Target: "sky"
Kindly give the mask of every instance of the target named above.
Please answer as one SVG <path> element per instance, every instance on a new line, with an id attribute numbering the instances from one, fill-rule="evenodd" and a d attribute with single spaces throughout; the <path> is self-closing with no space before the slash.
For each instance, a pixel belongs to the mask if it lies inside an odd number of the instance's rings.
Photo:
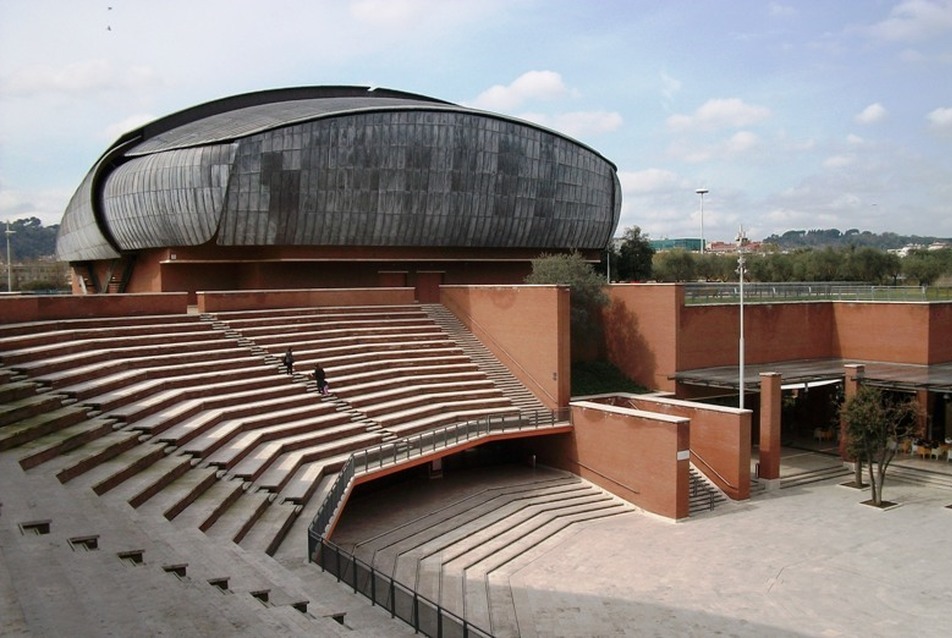
<path id="1" fill-rule="evenodd" d="M 741 227 L 752 240 L 791 230 L 840 229 L 952 238 L 952 0 L 211 0 L 0 0 L 0 222 L 36 216 L 45 224 L 58 224 L 70 197 L 94 162 L 119 135 L 150 120 L 214 99 L 263 89 L 311 85 L 376 86 L 418 93 L 535 122 L 583 142 L 616 164 L 624 203 L 617 235 L 633 225 L 653 239 L 702 236 L 708 241 L 734 241 Z"/>

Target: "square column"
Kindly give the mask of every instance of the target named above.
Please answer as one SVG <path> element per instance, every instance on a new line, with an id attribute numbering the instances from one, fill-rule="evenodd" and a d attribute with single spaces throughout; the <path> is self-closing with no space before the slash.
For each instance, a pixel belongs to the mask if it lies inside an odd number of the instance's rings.
<path id="1" fill-rule="evenodd" d="M 781 374 L 774 372 L 760 373 L 760 412 L 759 461 L 759 478 L 767 480 L 780 479 L 781 433 Z"/>

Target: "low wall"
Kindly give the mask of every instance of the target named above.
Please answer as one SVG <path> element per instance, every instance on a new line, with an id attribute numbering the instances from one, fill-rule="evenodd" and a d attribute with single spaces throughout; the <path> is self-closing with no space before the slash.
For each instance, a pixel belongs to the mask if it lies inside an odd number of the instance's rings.
<path id="1" fill-rule="evenodd" d="M 444 286 L 440 287 L 441 303 L 448 309 L 528 388 L 550 409 L 568 406 L 571 391 L 570 342 L 569 332 L 570 322 L 569 289 L 564 286 L 533 285 L 515 286 Z"/>
<path id="2" fill-rule="evenodd" d="M 636 410 L 588 401 L 574 401 L 570 404 L 574 429 L 574 453 L 577 467 L 572 470 L 583 478 L 648 511 L 672 519 L 680 519 L 689 516 L 689 457 L 690 421 L 685 418 Z"/>
<path id="3" fill-rule="evenodd" d="M 752 411 L 693 402 L 655 395 L 615 394 L 588 397 L 590 401 L 684 418 L 690 420 L 690 447 L 692 459 L 697 467 L 729 497 L 735 501 L 750 498 L 751 432 Z"/>
<path id="4" fill-rule="evenodd" d="M 679 317 L 683 307 L 684 295 L 683 287 L 675 284 L 614 284 L 607 287 L 610 303 L 602 312 L 606 352 L 609 360 L 635 382 L 647 388 L 674 390 L 676 384 L 668 377 L 679 370 L 678 365 Z"/>
<path id="5" fill-rule="evenodd" d="M 329 306 L 386 305 L 405 305 L 415 303 L 415 292 L 413 288 L 402 287 L 398 288 L 373 287 L 373 288 L 332 288 L 308 289 L 216 291 L 200 291 L 195 294 L 199 311 L 203 313 L 264 309 Z"/>
<path id="6" fill-rule="evenodd" d="M 48 295 L 32 295 L 0 297 L 0 323 L 14 323 L 50 320 L 101 317 L 155 315 L 166 314 L 185 314 L 188 309 L 188 293 L 144 293 L 138 294 Z"/>

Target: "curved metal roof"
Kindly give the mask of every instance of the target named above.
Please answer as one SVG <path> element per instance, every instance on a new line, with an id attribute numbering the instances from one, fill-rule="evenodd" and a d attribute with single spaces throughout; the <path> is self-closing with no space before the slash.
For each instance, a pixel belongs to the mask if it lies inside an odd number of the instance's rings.
<path id="1" fill-rule="evenodd" d="M 591 148 L 557 132 L 521 120 L 398 91 L 360 87 L 305 87 L 249 93 L 204 104 L 163 117 L 121 137 L 97 162 L 67 208 L 57 243 L 58 258 L 73 261 L 113 258 L 126 251 L 151 247 L 199 245 L 216 239 L 218 245 L 461 246 L 566 248 L 602 248 L 610 240 L 620 216 L 620 188 L 613 164 Z"/>

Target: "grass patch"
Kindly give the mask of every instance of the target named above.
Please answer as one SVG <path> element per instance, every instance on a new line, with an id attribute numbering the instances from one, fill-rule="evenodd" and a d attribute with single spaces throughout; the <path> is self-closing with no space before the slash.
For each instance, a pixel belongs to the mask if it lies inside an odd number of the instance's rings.
<path id="1" fill-rule="evenodd" d="M 573 363 L 571 371 L 572 377 L 571 390 L 572 396 L 578 396 L 616 392 L 642 393 L 648 390 L 637 384 L 627 377 L 613 364 L 604 360 L 591 361 Z"/>

